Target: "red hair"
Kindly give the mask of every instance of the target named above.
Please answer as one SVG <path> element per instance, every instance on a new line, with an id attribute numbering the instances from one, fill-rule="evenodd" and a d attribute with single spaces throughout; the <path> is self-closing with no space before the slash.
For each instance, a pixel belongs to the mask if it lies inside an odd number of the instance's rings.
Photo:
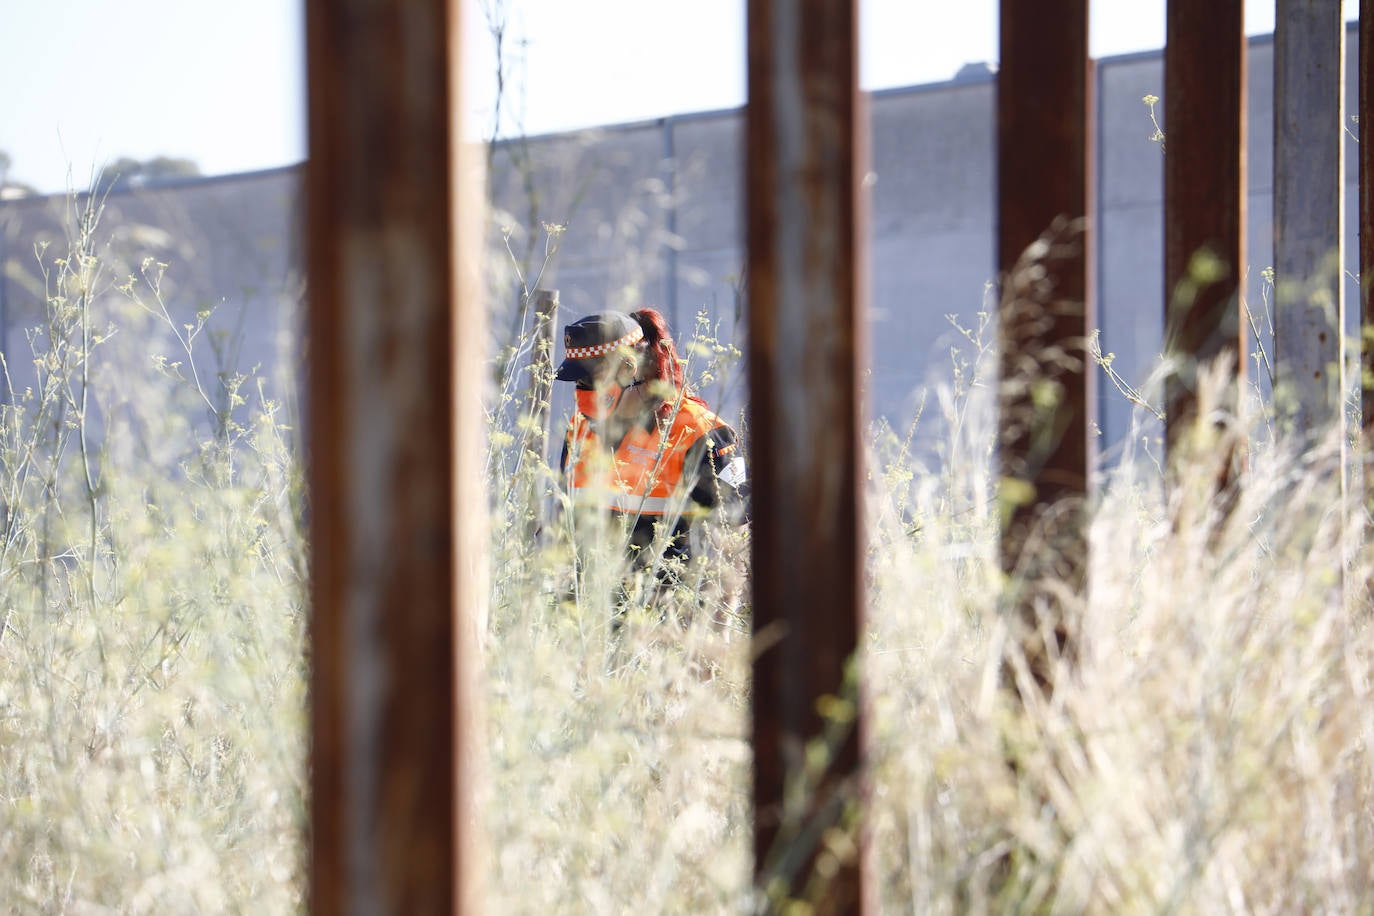
<path id="1" fill-rule="evenodd" d="M 639 324 L 644 334 L 644 342 L 647 348 L 647 374 L 649 378 L 669 382 L 677 392 L 684 392 L 685 384 L 683 364 L 664 317 L 660 312 L 652 308 L 644 308 L 631 313 L 631 317 Z M 698 400 L 689 392 L 685 392 L 686 396 Z"/>
<path id="2" fill-rule="evenodd" d="M 648 374 L 650 378 L 669 382 L 676 389 L 680 391 L 684 384 L 684 373 L 675 344 L 672 338 L 663 315 L 655 309 L 645 308 L 631 314 L 643 331 L 648 353 Z"/>

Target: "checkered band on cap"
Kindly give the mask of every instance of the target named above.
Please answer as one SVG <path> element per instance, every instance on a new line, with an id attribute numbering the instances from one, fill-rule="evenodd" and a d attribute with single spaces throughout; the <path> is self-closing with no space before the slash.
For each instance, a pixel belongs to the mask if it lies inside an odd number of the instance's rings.
<path id="1" fill-rule="evenodd" d="M 566 359 L 583 359 L 602 356 L 613 351 L 619 347 L 632 345 L 643 339 L 643 332 L 641 328 L 637 327 L 617 340 L 591 346 L 573 347 L 567 346 L 565 341 Z"/>

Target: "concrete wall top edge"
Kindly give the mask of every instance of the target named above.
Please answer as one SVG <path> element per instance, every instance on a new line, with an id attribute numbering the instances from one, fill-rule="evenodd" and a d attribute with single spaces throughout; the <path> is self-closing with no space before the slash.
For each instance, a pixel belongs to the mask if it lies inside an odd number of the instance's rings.
<path id="1" fill-rule="evenodd" d="M 743 106 L 680 113 L 633 121 L 600 125 L 579 129 L 532 134 L 519 138 L 504 138 L 497 141 L 498 147 L 519 140 L 543 140 L 584 133 L 589 131 L 612 132 L 642 130 L 648 128 L 659 129 L 679 123 L 701 120 L 735 118 L 743 110 Z M 887 87 L 867 91 L 868 98 L 876 100 L 933 92 L 982 86 L 995 82 L 995 71 L 984 77 L 968 77 L 927 82 L 905 86 Z M 1100 57 L 1096 61 L 1099 72 L 1122 65 L 1162 59 L 1163 47 Z M 1272 33 L 1248 36 L 1248 45 L 1253 49 L 1273 45 Z M 1347 35 L 1358 35 L 1358 20 L 1348 20 L 1346 24 Z"/>
<path id="2" fill-rule="evenodd" d="M 306 161 L 246 171 L 205 175 L 183 176 L 132 187 L 124 186 L 113 189 L 108 196 L 112 201 L 133 195 L 190 188 L 201 188 L 213 185 L 262 180 L 302 174 Z M 84 197 L 90 193 L 90 189 L 74 189 L 67 191 L 26 195 L 0 199 L 0 208 L 12 206 L 39 206 L 73 195 Z"/>

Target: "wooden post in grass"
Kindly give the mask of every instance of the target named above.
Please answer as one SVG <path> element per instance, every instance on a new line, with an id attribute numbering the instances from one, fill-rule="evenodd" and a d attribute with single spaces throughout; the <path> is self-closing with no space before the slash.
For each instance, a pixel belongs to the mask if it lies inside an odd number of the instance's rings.
<path id="1" fill-rule="evenodd" d="M 550 403 L 554 370 L 555 335 L 559 302 L 559 291 L 539 289 L 534 292 L 534 308 L 535 322 L 532 334 L 529 381 L 519 423 L 523 444 L 519 454 L 522 463 L 536 456 L 540 463 L 527 478 L 531 486 L 527 504 L 533 509 L 525 532 L 533 543 L 544 523 L 545 479 L 540 472 L 543 461 L 547 459 L 550 435 Z"/>
<path id="2" fill-rule="evenodd" d="M 521 416 L 521 427 L 524 438 L 524 452 L 546 457 L 550 434 L 550 403 L 554 365 L 555 333 L 559 303 L 559 291 L 539 289 L 534 292 L 534 308 L 535 322 L 532 335 L 529 382 Z"/>
<path id="3" fill-rule="evenodd" d="M 306 0 L 309 156 L 306 168 L 308 296 L 308 465 L 311 587 L 310 910 L 314 913 L 434 914 L 476 910 L 472 860 L 466 739 L 473 694 L 468 683 L 471 623 L 485 600 L 480 462 L 482 430 L 483 312 L 467 292 L 473 272 L 460 253 L 481 234 L 459 224 L 473 212 L 459 205 L 458 5 L 447 0 Z"/>

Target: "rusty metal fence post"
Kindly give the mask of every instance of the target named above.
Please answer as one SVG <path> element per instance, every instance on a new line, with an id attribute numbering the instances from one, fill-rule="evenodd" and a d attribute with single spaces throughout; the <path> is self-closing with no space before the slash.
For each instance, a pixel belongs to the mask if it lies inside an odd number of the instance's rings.
<path id="1" fill-rule="evenodd" d="M 748 7 L 748 101 L 745 114 L 752 459 L 754 464 L 753 603 L 755 650 L 753 713 L 756 879 L 773 909 L 790 899 L 808 898 L 821 913 L 857 912 L 862 898 L 852 828 L 859 801 L 860 749 L 854 663 L 863 601 L 858 372 L 861 360 L 865 258 L 859 190 L 864 129 L 857 89 L 856 0 L 750 0 Z"/>
<path id="2" fill-rule="evenodd" d="M 460 683 L 469 638 L 460 621 L 483 601 L 480 473 L 482 312 L 460 295 L 458 202 L 457 5 L 444 0 L 308 0 L 306 8 L 310 155 L 306 171 L 309 298 L 307 318 L 311 595 L 310 908 L 315 913 L 437 914 L 461 909 L 469 836 L 461 715 L 471 695 Z"/>
<path id="3" fill-rule="evenodd" d="M 1274 343 L 1275 403 L 1288 433 L 1300 442 L 1329 432 L 1342 416 L 1342 344 L 1344 309 L 1342 254 L 1344 219 L 1344 29 L 1340 0 L 1278 0 L 1276 11 L 1274 81 L 1274 216 L 1275 320 Z"/>
<path id="4" fill-rule="evenodd" d="M 1374 0 L 1361 0 L 1359 9 L 1358 74 L 1359 179 L 1359 239 L 1360 317 L 1361 336 L 1360 347 L 1361 397 L 1363 438 L 1366 457 L 1374 440 L 1374 131 L 1369 125 L 1374 122 Z M 1366 501 L 1370 496 L 1370 483 L 1366 482 Z"/>
<path id="5" fill-rule="evenodd" d="M 999 312 L 999 503 L 1002 511 L 1001 562 L 1012 586 L 1007 605 L 1019 615 L 1030 673 L 1044 690 L 1051 686 L 1051 660 L 1071 650 L 1061 607 L 1056 621 L 1038 619 L 1034 589 L 1046 575 L 1068 585 L 1071 593 L 1082 593 L 1087 563 L 1086 501 L 1090 460 L 1088 415 L 1093 374 L 1086 346 L 1090 324 L 1089 269 L 1091 254 L 1093 100 L 1090 77 L 1087 0 L 1002 0 L 1000 8 L 1000 60 L 997 86 L 998 262 L 1002 285 Z"/>
<path id="6" fill-rule="evenodd" d="M 1172 463 L 1185 436 L 1197 419 L 1197 369 L 1224 355 L 1239 385 L 1245 380 L 1245 334 L 1239 311 L 1240 282 L 1245 265 L 1246 177 L 1246 43 L 1243 20 L 1243 0 L 1168 0 L 1165 57 L 1165 349 L 1173 365 L 1166 381 L 1166 447 Z"/>
<path id="7" fill-rule="evenodd" d="M 1298 448 L 1316 447 L 1324 455 L 1327 437 L 1337 433 L 1340 441 L 1330 459 L 1313 465 L 1321 483 L 1315 503 L 1323 511 L 1344 506 L 1348 466 L 1344 393 L 1347 374 L 1344 364 L 1345 282 L 1344 273 L 1345 28 L 1340 0 L 1277 0 L 1274 63 L 1274 216 L 1273 221 L 1274 281 L 1273 400 L 1280 436 Z M 1335 583 L 1329 599 L 1336 602 L 1343 593 L 1346 547 L 1331 563 Z M 1341 539 L 1359 537 L 1342 510 Z"/>

